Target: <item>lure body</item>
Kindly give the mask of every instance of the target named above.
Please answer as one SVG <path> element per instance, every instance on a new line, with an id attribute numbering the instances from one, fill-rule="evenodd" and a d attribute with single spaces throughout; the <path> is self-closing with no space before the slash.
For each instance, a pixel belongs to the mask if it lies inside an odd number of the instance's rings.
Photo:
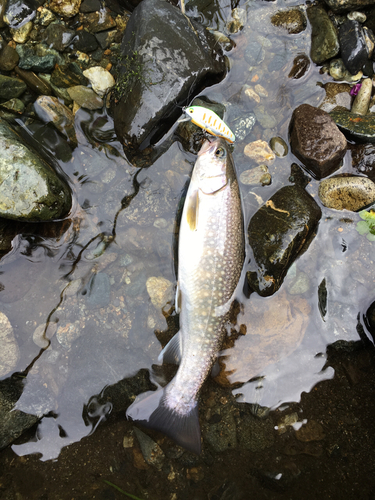
<path id="1" fill-rule="evenodd" d="M 192 122 L 196 125 L 205 130 L 212 135 L 226 139 L 228 142 L 233 143 L 235 140 L 235 136 L 231 130 L 219 116 L 211 110 L 207 108 L 200 106 L 188 106 L 190 107 L 184 108 L 184 112 L 190 117 Z"/>

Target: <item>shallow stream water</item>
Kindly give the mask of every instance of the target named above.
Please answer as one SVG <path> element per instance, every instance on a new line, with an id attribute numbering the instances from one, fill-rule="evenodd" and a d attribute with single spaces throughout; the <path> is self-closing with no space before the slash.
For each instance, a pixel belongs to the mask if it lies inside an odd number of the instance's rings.
<path id="1" fill-rule="evenodd" d="M 202 412 L 211 394 L 225 399 L 233 396 L 259 413 L 271 407 L 276 441 L 256 451 L 230 450 L 171 465 L 166 474 L 147 466 L 142 469 L 122 445 L 123 437 L 133 429 L 122 411 L 98 402 L 105 388 L 147 369 L 155 383 L 165 382 L 165 376 L 157 367 L 161 344 L 177 330 L 173 293 L 164 315 L 151 302 L 145 283 L 149 277 L 163 277 L 176 284 L 175 266 L 178 219 L 195 157 L 176 143 L 148 169 L 138 170 L 126 160 L 108 114 L 80 110 L 75 117 L 79 145 L 73 152 L 52 128 L 25 122 L 25 129 L 52 154 L 71 181 L 76 203 L 70 220 L 24 229 L 13 241 L 13 250 L 1 259 L 0 309 L 11 321 L 21 354 L 15 372 L 27 372 L 23 392 L 16 407 L 24 412 L 46 417 L 1 456 L 5 480 L 0 484 L 1 498 L 126 498 L 119 492 L 103 483 L 103 477 L 142 498 L 251 498 L 317 498 L 312 491 L 312 479 L 320 495 L 329 490 L 329 498 L 367 498 L 375 498 L 374 479 L 370 476 L 374 435 L 367 425 L 374 418 L 373 393 L 374 358 L 370 338 L 358 325 L 375 296 L 374 244 L 356 231 L 359 214 L 322 208 L 323 214 L 316 235 L 306 252 L 292 266 L 279 292 L 266 299 L 253 294 L 241 297 L 240 311 L 233 329 L 243 333 L 223 352 L 227 375 L 221 386 L 209 379 L 202 395 Z M 279 9 L 299 4 L 279 0 L 273 3 L 253 1 L 242 5 L 248 12 L 247 28 L 232 37 L 237 46 L 228 55 L 231 69 L 223 82 L 204 91 L 204 97 L 226 104 L 228 125 L 235 124 L 239 109 L 254 112 L 242 86 L 260 83 L 269 95 L 261 99 L 262 117 L 245 140 L 234 145 L 233 155 L 238 175 L 255 165 L 242 153 L 247 142 L 279 136 L 288 142 L 288 125 L 293 109 L 303 102 L 318 106 L 325 94 L 318 82 L 330 81 L 313 64 L 302 78 L 295 80 L 288 77 L 296 55 L 310 52 L 310 28 L 295 36 L 271 25 L 270 16 Z M 295 157 L 290 153 L 269 167 L 273 183 L 265 187 L 240 185 L 244 208 L 245 234 L 252 214 L 288 181 Z M 309 420 L 321 421 L 326 434 L 308 442 L 319 447 L 287 453 L 284 438 Z M 210 19 L 201 18 L 205 24 L 222 32 L 231 12 L 229 3 L 209 4 Z M 335 444 L 350 427 L 359 449 L 336 451 Z M 278 438 L 282 412 L 298 414 L 297 422 Z M 161 444 L 167 458 L 173 462 L 175 446 L 161 435 L 151 433 Z M 327 362 L 327 347 L 338 341 L 348 341 L 351 348 L 335 349 L 332 362 Z M 345 422 L 334 409 L 346 410 L 354 399 L 352 422 Z M 282 473 L 292 479 L 280 484 L 276 465 L 283 461 L 280 456 L 288 457 Z M 312 180 L 306 188 L 318 203 L 318 181 Z M 254 66 L 244 60 L 244 50 L 253 47 Z M 351 172 L 350 152 L 339 172 Z M 341 475 L 345 467 L 361 480 L 357 485 L 348 471 Z M 327 300 L 322 306 L 322 287 L 325 283 Z M 202 479 L 187 470 L 204 470 Z M 364 488 L 361 473 L 369 479 Z M 26 468 L 30 471 L 28 490 Z M 251 262 L 251 246 L 246 259 Z"/>

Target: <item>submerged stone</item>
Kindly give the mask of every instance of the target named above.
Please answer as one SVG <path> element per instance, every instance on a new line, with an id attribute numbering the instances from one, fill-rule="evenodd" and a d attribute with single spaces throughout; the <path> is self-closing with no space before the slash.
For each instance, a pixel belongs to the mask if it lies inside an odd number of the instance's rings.
<path id="1" fill-rule="evenodd" d="M 351 112 L 346 109 L 338 107 L 329 113 L 336 124 L 348 137 L 361 142 L 366 142 L 375 143 L 375 114 L 360 115 Z"/>
<path id="2" fill-rule="evenodd" d="M 51 122 L 68 140 L 73 145 L 77 145 L 77 140 L 74 125 L 75 121 L 73 113 L 55 97 L 47 96 L 39 96 L 33 105 L 36 113 L 41 120 L 47 123 Z"/>
<path id="3" fill-rule="evenodd" d="M 21 138 L 5 121 L 0 119 L 0 217 L 26 221 L 47 221 L 65 217 L 71 208 L 72 200 L 69 187 L 56 173 L 53 168 L 46 163 L 24 144 Z"/>
<path id="4" fill-rule="evenodd" d="M 301 32 L 306 29 L 307 21 L 304 13 L 299 9 L 292 9 L 285 11 L 280 11 L 273 15 L 271 19 L 272 25 L 280 27 L 286 29 L 289 34 L 297 34 Z"/>
<path id="5" fill-rule="evenodd" d="M 49 9 L 55 13 L 64 17 L 70 18 L 78 14 L 80 5 L 82 0 L 51 0 L 48 5 Z"/>
<path id="6" fill-rule="evenodd" d="M 16 78 L 4 76 L 5 75 L 0 75 L 0 98 L 5 99 L 17 98 L 24 93 L 27 87 L 23 81 Z"/>
<path id="7" fill-rule="evenodd" d="M 311 42 L 311 50 L 310 55 L 314 63 L 321 64 L 327 60 L 335 56 L 339 53 L 340 49 L 337 32 L 326 11 L 321 6 L 312 6 L 307 9 L 307 14 L 312 27 Z"/>
<path id="8" fill-rule="evenodd" d="M 253 250 L 257 271 L 247 273 L 250 286 L 262 296 L 269 296 L 276 292 L 280 287 L 289 268 L 313 234 L 321 216 L 321 210 L 312 197 L 305 191 L 304 186 L 298 182 L 293 185 L 283 187 L 272 196 L 255 214 L 250 221 L 248 229 L 249 242 Z M 297 180 L 300 174 L 298 166 L 292 166 L 292 173 Z"/>
<path id="9" fill-rule="evenodd" d="M 119 66 L 119 74 L 115 88 L 113 106 L 116 135 L 124 145 L 125 149 L 131 156 L 138 150 L 154 144 L 162 137 L 178 117 L 180 110 L 176 104 L 183 104 L 204 87 L 217 82 L 222 79 L 226 71 L 224 56 L 213 53 L 213 48 L 218 45 L 213 35 L 191 19 L 187 19 L 178 8 L 162 0 L 151 0 L 138 4 L 127 25 L 122 43 L 122 61 Z"/>
<path id="10" fill-rule="evenodd" d="M 310 58 L 305 54 L 300 54 L 295 57 L 295 58 L 293 62 L 293 66 L 288 76 L 289 78 L 298 79 L 304 76 L 310 67 Z"/>
<path id="11" fill-rule="evenodd" d="M 344 136 L 337 127 L 334 121 L 328 113 L 307 104 L 302 104 L 294 110 L 290 124 L 290 141 L 291 149 L 294 155 L 299 158 L 308 171 L 316 178 L 320 179 L 329 175 L 339 168 L 347 148 L 347 142 Z"/>
<path id="12" fill-rule="evenodd" d="M 321 181 L 319 188 L 319 196 L 322 202 L 326 207 L 341 210 L 358 211 L 375 202 L 375 183 L 368 178 L 356 176 L 337 176 Z"/>
<path id="13" fill-rule="evenodd" d="M 326 93 L 322 103 L 319 106 L 319 108 L 328 113 L 338 106 L 342 106 L 349 110 L 350 110 L 352 101 L 352 97 L 350 94 L 351 86 L 346 83 L 340 83 L 328 82 L 324 85 L 324 89 Z"/>

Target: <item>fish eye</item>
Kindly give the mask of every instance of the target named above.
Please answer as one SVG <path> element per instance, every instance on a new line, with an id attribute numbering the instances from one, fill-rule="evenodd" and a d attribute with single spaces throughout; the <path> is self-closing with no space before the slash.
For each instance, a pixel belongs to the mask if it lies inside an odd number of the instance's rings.
<path id="1" fill-rule="evenodd" d="M 223 147 L 219 147 L 215 152 L 215 156 L 220 159 L 225 157 L 226 156 L 226 152 L 224 148 Z"/>

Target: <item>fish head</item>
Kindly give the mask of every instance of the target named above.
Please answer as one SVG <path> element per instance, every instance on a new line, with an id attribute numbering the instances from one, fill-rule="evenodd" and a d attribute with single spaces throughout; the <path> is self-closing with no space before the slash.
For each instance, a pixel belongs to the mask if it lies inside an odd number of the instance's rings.
<path id="1" fill-rule="evenodd" d="M 206 140 L 202 146 L 198 154 L 198 158 L 195 166 L 192 180 L 196 182 L 198 188 L 205 194 L 213 194 L 225 187 L 232 179 L 234 175 L 233 162 L 230 152 L 228 148 L 228 143 L 223 139 L 219 138 L 212 141 Z"/>

